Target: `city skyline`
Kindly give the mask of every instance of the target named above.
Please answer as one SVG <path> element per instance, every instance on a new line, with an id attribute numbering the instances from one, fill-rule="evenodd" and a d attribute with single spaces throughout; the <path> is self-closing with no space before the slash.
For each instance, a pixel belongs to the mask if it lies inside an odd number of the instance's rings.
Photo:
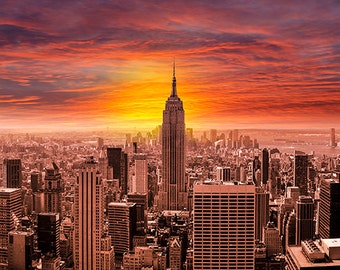
<path id="1" fill-rule="evenodd" d="M 340 105 L 338 60 L 339 50 L 339 5 L 336 1 L 277 2 L 202 1 L 198 3 L 191 1 L 160 2 L 156 1 L 113 2 L 97 1 L 66 2 L 4 1 L 0 5 L 1 60 L 0 81 L 0 124 L 3 129 L 35 129 L 60 130 L 89 128 L 141 128 L 150 129 L 161 124 L 164 100 L 169 94 L 172 58 L 176 57 L 177 75 L 181 97 L 185 101 L 186 121 L 188 127 L 228 129 L 233 128 L 339 128 Z"/>

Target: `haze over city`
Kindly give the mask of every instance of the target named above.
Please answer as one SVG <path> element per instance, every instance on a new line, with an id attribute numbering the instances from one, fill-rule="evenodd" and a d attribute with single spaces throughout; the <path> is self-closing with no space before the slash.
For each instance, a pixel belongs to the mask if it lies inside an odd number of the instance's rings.
<path id="1" fill-rule="evenodd" d="M 340 107 L 339 78 L 340 10 L 338 1 L 133 1 L 13 1 L 0 2 L 0 46 L 1 50 L 0 89 L 0 125 L 2 129 L 39 129 L 54 130 L 110 128 L 115 129 L 150 129 L 161 123 L 165 99 L 171 93 L 169 79 L 172 73 L 172 60 L 176 57 L 178 92 L 185 102 L 186 126 L 194 128 L 277 128 L 281 129 L 310 128 L 339 128 Z"/>

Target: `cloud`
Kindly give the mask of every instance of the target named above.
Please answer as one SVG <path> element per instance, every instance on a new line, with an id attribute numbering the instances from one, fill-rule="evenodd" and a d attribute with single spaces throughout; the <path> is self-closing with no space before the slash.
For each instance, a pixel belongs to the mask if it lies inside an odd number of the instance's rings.
<path id="1" fill-rule="evenodd" d="M 340 73 L 338 67 L 340 47 L 340 8 L 336 1 L 281 1 L 161 1 L 157 0 L 149 1 L 136 0 L 130 1 L 13 1 L 5 0 L 0 2 L 0 45 L 1 51 L 0 94 L 5 101 L 1 103 L 0 111 L 6 109 L 8 119 L 20 123 L 19 119 L 30 118 L 38 124 L 50 119 L 62 123 L 68 115 L 75 121 L 97 124 L 112 122 L 121 123 L 145 123 L 141 126 L 152 126 L 161 123 L 162 111 L 171 86 L 171 60 L 176 55 L 178 89 L 185 106 L 187 123 L 208 123 L 213 116 L 216 125 L 225 123 L 227 118 L 231 123 L 276 123 L 281 121 L 287 125 L 306 122 L 309 116 L 321 122 L 326 117 L 334 122 L 323 125 L 339 125 L 335 118 L 340 116 L 338 108 Z"/>

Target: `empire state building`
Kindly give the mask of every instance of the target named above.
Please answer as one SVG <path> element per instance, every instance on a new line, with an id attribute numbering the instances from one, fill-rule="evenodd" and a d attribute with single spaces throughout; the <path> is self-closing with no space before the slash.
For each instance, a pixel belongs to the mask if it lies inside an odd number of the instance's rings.
<path id="1" fill-rule="evenodd" d="M 182 210 L 187 207 L 187 197 L 185 175 L 185 127 L 183 103 L 177 94 L 175 71 L 175 65 L 174 63 L 173 70 L 172 91 L 166 102 L 165 110 L 163 112 L 162 137 L 162 162 L 163 166 L 162 173 L 162 185 L 159 198 L 160 200 L 159 206 L 160 210 Z"/>

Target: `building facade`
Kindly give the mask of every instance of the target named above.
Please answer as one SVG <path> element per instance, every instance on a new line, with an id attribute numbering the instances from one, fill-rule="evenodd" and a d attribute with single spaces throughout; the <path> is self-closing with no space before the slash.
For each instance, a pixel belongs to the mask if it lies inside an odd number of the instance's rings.
<path id="1" fill-rule="evenodd" d="M 193 269 L 254 269 L 255 251 L 255 185 L 236 185 L 233 183 L 224 184 L 204 183 L 198 183 L 194 186 L 193 197 Z"/>

